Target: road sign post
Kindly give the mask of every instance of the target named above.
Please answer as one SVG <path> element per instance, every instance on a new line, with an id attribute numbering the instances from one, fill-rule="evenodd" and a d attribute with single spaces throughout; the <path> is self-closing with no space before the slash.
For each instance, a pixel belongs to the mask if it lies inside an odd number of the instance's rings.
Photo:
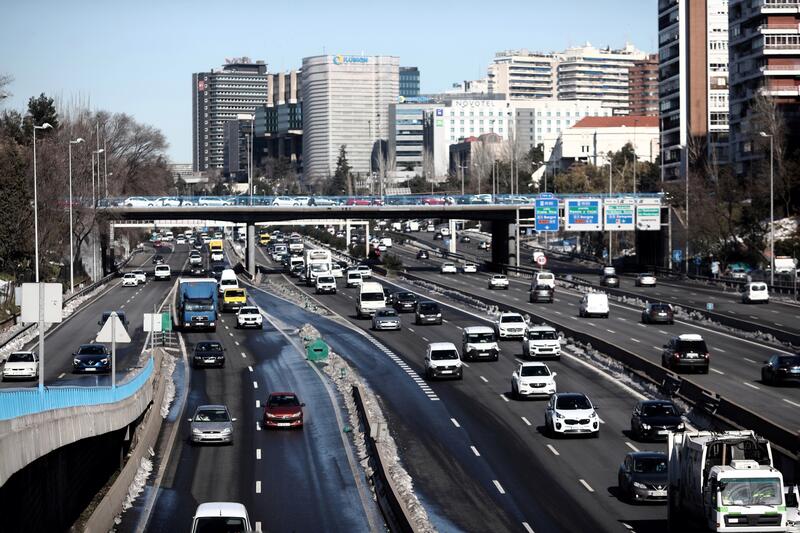
<path id="1" fill-rule="evenodd" d="M 112 311 L 97 336 L 96 342 L 110 342 L 112 346 L 111 375 L 111 387 L 115 389 L 116 383 L 116 343 L 130 343 L 131 340 L 124 326 L 116 312 Z"/>
<path id="2" fill-rule="evenodd" d="M 26 283 L 22 285 L 21 304 L 21 322 L 26 323 L 38 323 L 38 351 L 39 365 L 38 369 L 39 377 L 38 387 L 41 393 L 44 389 L 44 360 L 45 356 L 44 341 L 45 324 L 61 322 L 63 317 L 62 290 L 62 285 L 58 283 Z"/>
<path id="3" fill-rule="evenodd" d="M 541 271 L 546 264 L 547 260 L 546 255 L 542 254 L 536 257 L 536 262 L 539 266 Z"/>

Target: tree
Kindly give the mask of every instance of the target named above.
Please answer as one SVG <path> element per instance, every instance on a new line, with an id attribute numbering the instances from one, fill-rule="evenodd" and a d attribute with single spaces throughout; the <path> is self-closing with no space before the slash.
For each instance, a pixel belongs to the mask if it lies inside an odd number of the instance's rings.
<path id="1" fill-rule="evenodd" d="M 53 128 L 49 130 L 41 130 L 36 136 L 44 137 L 51 134 L 59 128 L 59 120 L 57 111 L 54 104 L 54 100 L 43 93 L 38 97 L 30 97 L 28 104 L 28 113 L 24 120 L 23 130 L 26 138 L 32 139 L 33 129 L 33 125 L 41 125 L 48 122 Z"/>
<path id="2" fill-rule="evenodd" d="M 333 176 L 328 182 L 326 189 L 326 195 L 341 195 L 345 190 L 348 196 L 353 196 L 353 190 L 351 168 L 347 159 L 346 145 L 342 144 L 340 148 L 335 172 Z"/>
<path id="3" fill-rule="evenodd" d="M 31 271 L 31 259 L 33 255 L 33 222 L 31 210 L 32 200 L 31 189 L 28 184 L 27 177 L 29 168 L 27 150 L 12 139 L 0 137 L 0 197 L 0 271 L 11 274 L 15 280 L 24 280 L 24 273 Z"/>
<path id="4" fill-rule="evenodd" d="M 6 88 L 14 80 L 10 75 L 0 74 L 0 102 L 11 96 L 11 94 Z"/>

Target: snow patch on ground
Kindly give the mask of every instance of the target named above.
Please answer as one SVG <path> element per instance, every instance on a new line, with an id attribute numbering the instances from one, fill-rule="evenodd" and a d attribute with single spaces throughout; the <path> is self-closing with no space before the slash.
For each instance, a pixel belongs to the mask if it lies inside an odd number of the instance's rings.
<path id="1" fill-rule="evenodd" d="M 162 358 L 162 368 L 161 370 L 165 380 L 165 391 L 160 410 L 162 418 L 166 419 L 169 413 L 171 404 L 174 400 L 176 393 L 175 383 L 172 377 L 176 366 L 176 358 L 168 354 L 165 354 Z"/>
<path id="2" fill-rule="evenodd" d="M 153 469 L 153 462 L 148 458 L 143 456 L 140 461 L 140 465 L 130 486 L 127 494 L 122 506 L 123 513 L 132 507 L 134 502 L 143 491 L 146 485 L 148 479 Z M 121 513 L 114 518 L 115 525 L 120 525 L 122 521 Z M 151 447 L 148 452 L 152 458 L 155 454 Z M 110 530 L 115 532 L 115 529 Z"/>
<path id="3" fill-rule="evenodd" d="M 364 433 L 360 430 L 360 420 L 352 392 L 354 386 L 359 385 L 364 393 L 362 402 L 373 429 L 388 427 L 387 421 L 372 390 L 356 371 L 344 359 L 331 350 L 327 361 L 316 364 L 335 385 L 345 403 L 359 462 L 367 477 L 371 479 L 374 473 L 370 465 Z M 376 437 L 377 444 L 382 448 L 383 465 L 397 490 L 399 498 L 410 514 L 412 525 L 415 531 L 426 533 L 436 531 L 429 519 L 427 513 L 414 492 L 413 480 L 403 467 L 394 439 L 388 431 L 382 431 Z M 305 324 L 300 328 L 298 333 L 305 345 L 321 337 L 320 333 L 311 324 Z"/>
<path id="4" fill-rule="evenodd" d="M 266 290 L 274 293 L 292 302 L 308 311 L 324 316 L 331 316 L 331 312 L 313 299 L 308 297 L 303 291 L 289 283 L 281 276 L 262 277 L 260 286 Z"/>

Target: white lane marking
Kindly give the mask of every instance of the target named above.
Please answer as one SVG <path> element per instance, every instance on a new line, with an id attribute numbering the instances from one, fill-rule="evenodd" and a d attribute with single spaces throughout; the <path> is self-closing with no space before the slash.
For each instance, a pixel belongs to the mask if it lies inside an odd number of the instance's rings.
<path id="1" fill-rule="evenodd" d="M 253 388 L 256 389 L 258 388 L 258 384 L 257 381 L 253 381 Z"/>
<path id="2" fill-rule="evenodd" d="M 479 376 L 481 380 L 485 382 L 486 383 L 488 383 L 488 380 L 483 376 Z"/>
<path id="3" fill-rule="evenodd" d="M 454 418 L 452 418 L 450 419 L 453 424 L 456 428 L 460 428 L 461 427 L 457 420 Z"/>
<path id="4" fill-rule="evenodd" d="M 248 370 L 251 372 L 253 372 L 253 368 L 252 366 L 248 366 Z"/>
<path id="5" fill-rule="evenodd" d="M 509 402 L 509 399 L 503 394 L 498 395 L 506 402 Z"/>
<path id="6" fill-rule="evenodd" d="M 800 404 L 790 400 L 783 398 L 785 399 L 781 399 L 785 402 L 796 407 L 800 407 Z"/>
<path id="7" fill-rule="evenodd" d="M 521 418 L 526 425 L 531 426 L 532 424 L 527 418 L 523 416 Z"/>
<path id="8" fill-rule="evenodd" d="M 410 332 L 414 332 L 415 330 L 413 328 L 409 327 L 407 328 Z"/>
<path id="9" fill-rule="evenodd" d="M 430 342 L 429 339 L 424 336 L 421 336 L 422 339 L 427 342 Z"/>
<path id="10" fill-rule="evenodd" d="M 595 326 L 597 325 L 591 322 L 587 322 L 587 324 L 593 327 L 597 327 Z"/>
<path id="11" fill-rule="evenodd" d="M 120 307 L 121 309 L 125 307 L 125 304 L 122 304 Z"/>
<path id="12" fill-rule="evenodd" d="M 575 306 L 575 304 L 570 302 L 568 302 L 568 306 L 576 307 Z"/>
<path id="13" fill-rule="evenodd" d="M 256 451 L 256 458 L 257 460 L 261 460 L 262 458 L 261 452 L 261 448 L 257 448 Z"/>
<path id="14" fill-rule="evenodd" d="M 476 456 L 480 457 L 480 453 L 479 452 L 475 446 L 470 446 L 470 448 L 474 454 Z"/>
<path id="15" fill-rule="evenodd" d="M 760 390 L 760 387 L 757 386 L 749 383 L 747 382 L 743 382 L 744 384 L 745 385 L 754 389 L 759 390 Z"/>
<path id="16" fill-rule="evenodd" d="M 260 400 L 256 400 L 256 408 L 260 408 L 261 407 Z"/>
<path id="17" fill-rule="evenodd" d="M 622 317 L 617 317 L 617 320 L 623 321 L 627 321 L 628 320 Z"/>
<path id="18" fill-rule="evenodd" d="M 663 330 L 659 330 L 658 329 L 659 333 L 666 335 L 669 333 Z"/>
<path id="19" fill-rule="evenodd" d="M 256 421 L 256 429 L 257 431 L 261 431 L 261 425 L 259 421 Z"/>
<path id="20" fill-rule="evenodd" d="M 499 482 L 500 481 L 494 480 L 493 479 L 493 483 L 497 489 L 500 494 L 505 494 L 505 491 Z"/>
<path id="21" fill-rule="evenodd" d="M 261 494 L 261 481 L 256 481 L 256 494 Z"/>
<path id="22" fill-rule="evenodd" d="M 742 358 L 746 361 L 747 361 L 751 363 L 756 364 L 758 363 L 754 360 L 750 359 L 746 357 Z"/>
<path id="23" fill-rule="evenodd" d="M 722 353 L 726 353 L 726 350 L 720 348 L 716 348 L 716 351 Z"/>
<path id="24" fill-rule="evenodd" d="M 556 313 L 554 314 L 561 315 L 563 314 L 559 311 L 553 311 Z"/>
<path id="25" fill-rule="evenodd" d="M 61 373 L 58 377 L 58 379 L 62 379 L 66 374 L 65 373 Z"/>
<path id="26" fill-rule="evenodd" d="M 559 456 L 560 454 L 554 446 L 550 444 L 547 444 L 547 448 L 556 456 Z"/>
<path id="27" fill-rule="evenodd" d="M 233 337 L 233 333 L 231 332 L 229 332 L 229 336 Z"/>
<path id="28" fill-rule="evenodd" d="M 620 523 L 629 530 L 633 531 L 633 526 L 627 523 L 623 522 Z"/>
<path id="29" fill-rule="evenodd" d="M 718 370 L 714 368 L 710 368 L 711 371 L 721 375 L 725 375 L 725 372 L 721 371 Z"/>
<path id="30" fill-rule="evenodd" d="M 535 533 L 533 529 L 531 527 L 527 522 L 522 522 L 522 524 L 525 529 L 527 533 Z"/>
<path id="31" fill-rule="evenodd" d="M 758 316 L 750 315 L 750 318 L 753 319 L 758 320 L 759 318 Z"/>
<path id="32" fill-rule="evenodd" d="M 776 310 L 771 310 L 771 312 L 775 314 L 779 314 L 780 313 Z"/>
<path id="33" fill-rule="evenodd" d="M 241 344 L 237 341 L 235 341 L 235 345 L 238 346 Z"/>
<path id="34" fill-rule="evenodd" d="M 229 330 L 229 326 L 226 325 L 224 326 L 226 330 Z"/>
<path id="35" fill-rule="evenodd" d="M 246 358 L 247 357 L 245 352 L 241 352 L 241 356 L 244 358 Z"/>
<path id="36" fill-rule="evenodd" d="M 629 339 L 637 343 L 640 343 L 641 341 L 637 339 L 633 338 Z"/>
<path id="37" fill-rule="evenodd" d="M 579 479 L 579 481 L 587 490 L 588 491 L 592 493 L 594 492 L 594 489 L 583 479 Z"/>
<path id="38" fill-rule="evenodd" d="M 462 365 L 465 367 L 469 368 L 471 366 L 466 363 L 462 361 Z"/>
<path id="39" fill-rule="evenodd" d="M 606 329 L 606 331 L 612 334 L 615 334 L 616 332 L 610 329 Z"/>
<path id="40" fill-rule="evenodd" d="M 657 346 L 653 346 L 653 347 L 655 350 L 659 350 L 659 352 L 662 348 Z"/>
<path id="41" fill-rule="evenodd" d="M 637 323 L 637 326 L 642 327 L 647 327 L 646 325 L 641 323 Z"/>
<path id="42" fill-rule="evenodd" d="M 631 443 L 626 441 L 625 443 L 629 448 L 635 452 L 639 452 L 640 451 L 636 446 Z"/>

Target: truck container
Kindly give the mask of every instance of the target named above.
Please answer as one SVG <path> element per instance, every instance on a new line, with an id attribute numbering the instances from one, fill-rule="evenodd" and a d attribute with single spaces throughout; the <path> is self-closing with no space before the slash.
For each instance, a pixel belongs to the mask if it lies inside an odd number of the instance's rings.
<path id="1" fill-rule="evenodd" d="M 316 277 L 322 275 L 331 275 L 332 265 L 332 258 L 330 250 L 318 249 L 306 250 L 305 258 L 306 278 L 306 283 L 310 286 L 315 286 Z"/>
<path id="2" fill-rule="evenodd" d="M 793 274 L 796 269 L 796 261 L 793 257 L 783 256 L 776 256 L 774 260 L 775 268 L 775 273 L 784 273 Z"/>
<path id="3" fill-rule="evenodd" d="M 784 532 L 788 526 L 782 473 L 774 468 L 770 443 L 750 430 L 720 432 L 701 431 L 671 432 L 668 438 L 668 483 L 667 490 L 669 531 L 675 533 L 687 531 L 694 525 L 713 532 Z"/>
<path id="4" fill-rule="evenodd" d="M 216 330 L 218 297 L 216 280 L 212 278 L 191 279 L 179 278 L 174 303 L 173 321 L 177 329 L 189 330 L 194 329 L 205 329 Z"/>

